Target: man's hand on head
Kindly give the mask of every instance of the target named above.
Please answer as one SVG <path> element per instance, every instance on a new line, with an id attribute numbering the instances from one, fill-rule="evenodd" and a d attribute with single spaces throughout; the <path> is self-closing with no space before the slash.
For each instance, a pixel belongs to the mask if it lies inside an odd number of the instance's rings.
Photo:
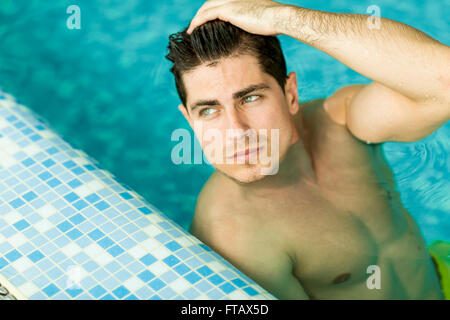
<path id="1" fill-rule="evenodd" d="M 230 23 L 250 33 L 262 35 L 280 35 L 276 27 L 277 25 L 276 16 L 277 18 L 276 10 L 287 5 L 269 0 L 207 0 L 197 12 L 191 22 L 187 32 L 189 35 L 197 27 L 211 20 L 219 19 Z"/>

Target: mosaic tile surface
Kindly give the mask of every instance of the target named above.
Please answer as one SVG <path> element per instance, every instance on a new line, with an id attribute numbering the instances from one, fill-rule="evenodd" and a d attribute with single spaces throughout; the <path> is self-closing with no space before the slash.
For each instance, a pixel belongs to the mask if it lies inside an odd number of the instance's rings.
<path id="1" fill-rule="evenodd" d="M 0 283 L 8 290 L 9 294 L 19 299 L 237 299 L 274 299 L 274 297 L 200 241 L 187 232 L 127 186 L 118 182 L 112 174 L 102 169 L 97 162 L 82 151 L 73 148 L 54 132 L 49 124 L 28 108 L 16 102 L 12 96 L 0 91 Z"/>

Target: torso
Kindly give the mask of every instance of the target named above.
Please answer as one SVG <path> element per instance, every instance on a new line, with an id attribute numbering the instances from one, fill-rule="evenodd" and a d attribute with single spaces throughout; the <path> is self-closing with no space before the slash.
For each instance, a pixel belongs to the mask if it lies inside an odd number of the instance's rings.
<path id="1" fill-rule="evenodd" d="M 296 190 L 279 197 L 253 200 L 240 198 L 238 191 L 233 189 L 232 183 L 223 181 L 223 188 L 232 195 L 229 205 L 234 216 L 244 224 L 259 226 L 255 229 L 271 235 L 264 236 L 277 244 L 275 248 L 288 253 L 294 263 L 292 272 L 311 299 L 442 299 L 438 278 L 419 228 L 401 203 L 399 195 L 395 188 L 393 176 L 382 155 L 380 145 L 368 145 L 356 139 L 347 128 L 332 121 L 322 106 L 324 100 L 316 100 L 302 105 L 303 113 L 303 133 L 319 183 L 301 185 Z M 368 289 L 366 282 L 373 271 L 368 272 L 368 266 L 379 266 L 381 289 Z"/>

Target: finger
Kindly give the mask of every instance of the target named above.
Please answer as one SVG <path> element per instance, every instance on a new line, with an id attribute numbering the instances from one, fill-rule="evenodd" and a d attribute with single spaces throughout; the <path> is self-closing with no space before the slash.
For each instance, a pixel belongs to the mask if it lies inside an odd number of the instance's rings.
<path id="1" fill-rule="evenodd" d="M 220 17 L 220 8 L 216 7 L 209 9 L 207 9 L 204 11 L 195 16 L 190 25 L 187 31 L 188 34 L 192 34 L 190 33 L 197 27 L 207 22 L 208 21 L 213 20 Z"/>

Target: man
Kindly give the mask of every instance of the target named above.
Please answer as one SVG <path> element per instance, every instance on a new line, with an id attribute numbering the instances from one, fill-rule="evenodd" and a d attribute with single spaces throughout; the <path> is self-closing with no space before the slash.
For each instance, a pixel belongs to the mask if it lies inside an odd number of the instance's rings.
<path id="1" fill-rule="evenodd" d="M 438 275 L 423 238 L 414 220 L 402 205 L 392 174 L 382 154 L 381 143 L 385 141 L 414 141 L 424 138 L 450 119 L 450 48 L 413 28 L 382 17 L 376 29 L 365 15 L 330 13 L 264 0 L 209 0 L 202 6 L 188 28 L 171 39 L 167 58 L 174 62 L 173 68 L 178 92 L 183 103 L 178 107 L 194 130 L 204 150 L 210 145 L 198 130 L 200 123 L 203 131 L 215 129 L 224 134 L 229 129 L 258 132 L 257 144 L 246 142 L 245 148 L 238 148 L 231 158 L 245 163 L 231 163 L 220 161 L 230 156 L 214 156 L 215 170 L 200 193 L 190 231 L 279 299 L 443 299 Z M 276 35 L 290 36 L 325 52 L 373 81 L 367 85 L 345 86 L 329 97 L 299 104 L 296 75 L 292 72 L 286 77 L 284 60 Z M 262 173 L 267 164 L 259 160 L 249 162 L 263 152 L 278 153 L 279 169 L 269 174 Z M 220 146 L 234 145 L 253 135 L 243 134 L 221 142 Z M 278 141 L 263 133 L 262 129 L 279 132 Z M 376 278 L 372 287 L 368 279 L 372 273 Z"/>

